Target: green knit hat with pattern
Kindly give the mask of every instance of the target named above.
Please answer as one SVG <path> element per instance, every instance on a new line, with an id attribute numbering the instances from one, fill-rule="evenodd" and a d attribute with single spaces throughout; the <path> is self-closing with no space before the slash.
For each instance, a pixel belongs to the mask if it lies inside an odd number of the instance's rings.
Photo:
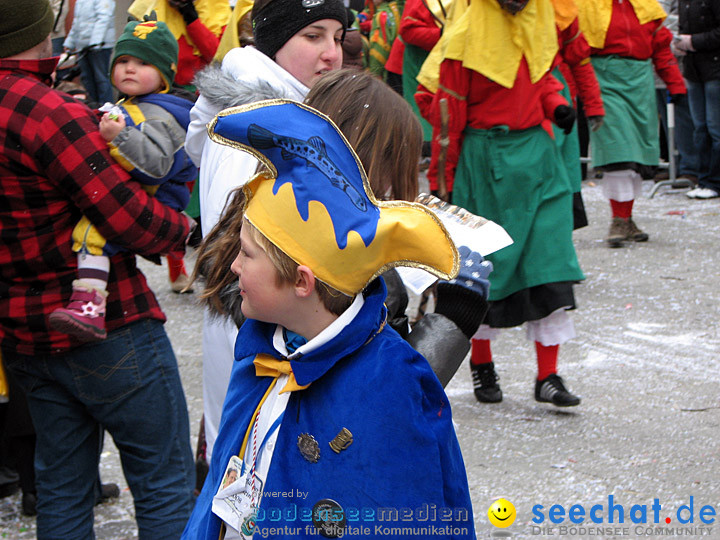
<path id="1" fill-rule="evenodd" d="M 178 44 L 167 25 L 161 21 L 131 21 L 126 25 L 122 34 L 116 43 L 110 69 L 111 79 L 115 63 L 119 57 L 126 55 L 132 56 L 144 61 L 153 66 L 159 71 L 166 84 L 166 91 L 170 89 L 177 71 L 178 51 Z"/>
<path id="2" fill-rule="evenodd" d="M 0 4 L 0 58 L 10 57 L 30 49 L 42 42 L 49 36 L 53 26 L 54 18 L 52 10 L 48 0 L 24 0 L 20 3 L 3 0 Z"/>

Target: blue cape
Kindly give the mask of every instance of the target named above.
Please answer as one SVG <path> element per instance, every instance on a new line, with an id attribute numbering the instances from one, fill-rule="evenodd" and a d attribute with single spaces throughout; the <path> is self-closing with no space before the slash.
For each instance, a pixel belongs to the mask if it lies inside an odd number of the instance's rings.
<path id="1" fill-rule="evenodd" d="M 312 522 L 312 508 L 319 500 L 330 499 L 340 505 L 346 526 L 345 536 L 371 536 L 390 535 L 395 538 L 475 538 L 472 509 L 463 460 L 453 427 L 449 401 L 427 361 L 386 324 L 385 283 L 379 278 L 367 288 L 364 306 L 351 323 L 327 344 L 291 362 L 298 384 L 310 384 L 309 388 L 291 394 L 278 435 L 257 519 L 258 529 L 287 527 L 285 536 L 319 538 Z M 217 540 L 221 522 L 210 509 L 231 455 L 237 455 L 255 408 L 273 379 L 256 376 L 252 361 L 258 352 L 279 356 L 271 344 L 276 325 L 249 320 L 241 328 L 236 343 L 236 356 L 209 473 L 183 538 Z M 319 443 L 320 457 L 316 464 L 305 460 L 297 445 L 298 435 L 311 434 Z M 344 427 L 353 434 L 353 444 L 336 454 L 328 445 Z"/>

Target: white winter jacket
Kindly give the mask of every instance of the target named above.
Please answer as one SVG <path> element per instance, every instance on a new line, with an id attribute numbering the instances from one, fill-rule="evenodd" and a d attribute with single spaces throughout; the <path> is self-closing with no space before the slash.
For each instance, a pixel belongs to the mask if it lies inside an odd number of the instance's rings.
<path id="1" fill-rule="evenodd" d="M 230 50 L 223 59 L 222 67 L 211 65 L 198 73 L 194 82 L 200 94 L 190 114 L 191 122 L 188 128 L 185 149 L 187 153 L 199 168 L 199 192 L 202 232 L 207 235 L 218 221 L 230 192 L 252 178 L 259 162 L 251 155 L 211 141 L 207 135 L 206 125 L 223 109 L 251 103 L 265 99 L 284 98 L 302 101 L 310 90 L 270 58 L 251 46 Z M 234 344 L 238 329 L 232 319 L 210 315 L 206 309 L 203 328 L 203 399 L 207 460 L 211 458 L 234 357 Z"/>

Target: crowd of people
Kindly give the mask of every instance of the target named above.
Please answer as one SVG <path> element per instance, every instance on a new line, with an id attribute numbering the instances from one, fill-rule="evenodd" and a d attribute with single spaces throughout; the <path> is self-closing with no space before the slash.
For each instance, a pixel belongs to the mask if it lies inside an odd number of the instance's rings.
<path id="1" fill-rule="evenodd" d="M 0 351 L 10 400 L 0 406 L 0 472 L 23 487 L 23 512 L 37 515 L 37 538 L 93 538 L 93 505 L 116 494 L 117 486 L 101 484 L 97 467 L 106 431 L 114 440 L 134 502 L 140 539 L 251 538 L 274 511 L 274 526 L 293 526 L 292 509 L 308 512 L 321 535 L 338 538 L 346 529 L 345 512 L 369 507 L 363 523 L 374 526 L 379 508 L 419 508 L 422 504 L 455 509 L 447 538 L 475 538 L 468 480 L 444 388 L 467 356 L 476 401 L 495 404 L 503 399 L 491 346 L 503 329 L 524 325 L 538 362 L 531 393 L 537 402 L 572 408 L 582 403 L 558 373 L 560 345 L 573 338 L 574 285 L 584 279 L 573 245 L 572 231 L 602 217 L 585 215 L 581 192 L 581 126 L 589 129 L 592 164 L 611 209 L 608 248 L 651 239 L 632 219 L 643 180 L 657 173 L 661 150 L 659 124 L 666 109 L 675 113 L 679 177 L 698 181 L 686 196 L 697 199 L 720 198 L 720 1 L 594 0 L 255 0 L 163 0 L 133 4 L 126 13 L 111 0 L 27 0 L 22 11 L 4 0 L 0 6 L 0 174 L 4 203 L 0 216 Z M 161 307 L 136 264 L 136 255 L 167 264 L 172 289 L 179 294 L 200 286 L 203 305 L 203 422 L 194 458 L 185 397 Z M 503 226 L 514 243 L 485 257 L 454 242 L 435 213 L 414 201 L 423 156 L 434 195 Z M 408 295 L 396 266 L 419 267 L 435 275 L 434 311 L 408 324 Z M 58 53 L 77 55 L 83 100 L 56 89 Z M 188 244 L 199 249 L 192 277 L 183 261 Z M 131 17 L 116 39 L 115 21 Z"/>

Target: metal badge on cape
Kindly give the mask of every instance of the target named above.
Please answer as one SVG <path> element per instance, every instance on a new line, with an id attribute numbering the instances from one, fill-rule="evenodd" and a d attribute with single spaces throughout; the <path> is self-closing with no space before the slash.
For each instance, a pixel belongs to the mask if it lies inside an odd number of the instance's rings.
<path id="1" fill-rule="evenodd" d="M 307 433 L 301 433 L 297 439 L 297 445 L 303 458 L 312 463 L 316 463 L 319 460 L 320 454 L 319 446 L 315 438 L 311 435 Z"/>
<path id="2" fill-rule="evenodd" d="M 352 444 L 353 440 L 353 435 L 348 429 L 343 427 L 333 440 L 329 442 L 329 445 L 335 453 L 339 453 L 343 450 L 345 450 Z"/>

